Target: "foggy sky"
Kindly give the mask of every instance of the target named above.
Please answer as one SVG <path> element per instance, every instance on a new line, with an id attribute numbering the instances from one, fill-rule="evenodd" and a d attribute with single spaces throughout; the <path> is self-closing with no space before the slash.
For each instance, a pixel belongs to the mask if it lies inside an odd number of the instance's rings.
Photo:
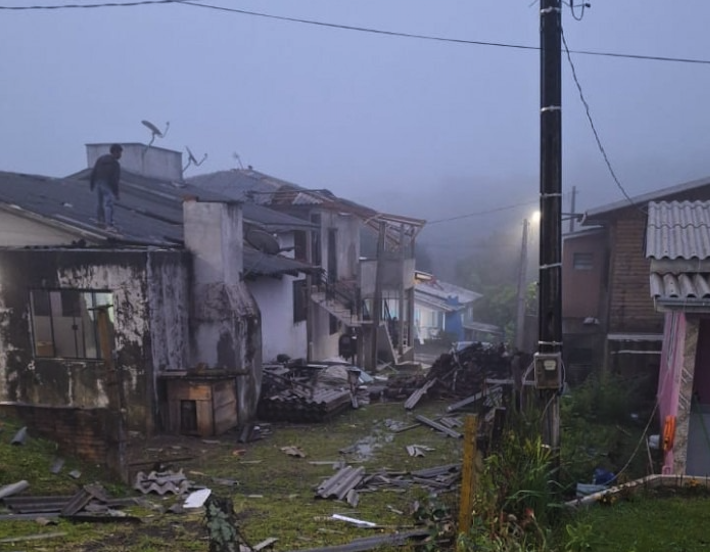
<path id="1" fill-rule="evenodd" d="M 531 205 L 509 211 L 514 219 L 534 210 L 539 186 L 539 52 L 401 38 L 299 24 L 182 5 L 159 5 L 142 7 L 11 12 L 0 10 L 0 170 L 63 176 L 86 167 L 85 142 L 147 142 L 151 135 L 139 122 L 146 118 L 162 129 L 170 120 L 169 134 L 154 145 L 210 156 L 201 167 L 188 169 L 187 176 L 236 167 L 232 152 L 238 152 L 244 164 L 307 187 L 331 189 L 334 193 L 391 212 L 434 220 L 519 203 Z M 572 55 L 606 151 L 624 187 L 632 195 L 710 175 L 710 111 L 707 106 L 710 65 L 696 65 Z M 207 0 L 202 3 L 353 26 L 453 38 L 537 46 L 539 42 L 539 6 L 527 0 L 451 0 L 444 2 L 417 0 Z M 669 3 L 649 0 L 594 0 L 580 23 L 565 9 L 562 19 L 570 49 L 710 59 L 710 3 L 704 0 Z M 575 185 L 580 193 L 577 204 L 586 208 L 624 199 L 608 173 L 592 135 L 566 61 L 563 56 L 563 179 L 565 192 Z M 467 219 L 470 228 L 486 227 L 486 216 Z M 2 6 L 30 4 L 16 0 L 0 0 Z M 56 0 L 32 0 L 52 5 L 64 3 Z"/>

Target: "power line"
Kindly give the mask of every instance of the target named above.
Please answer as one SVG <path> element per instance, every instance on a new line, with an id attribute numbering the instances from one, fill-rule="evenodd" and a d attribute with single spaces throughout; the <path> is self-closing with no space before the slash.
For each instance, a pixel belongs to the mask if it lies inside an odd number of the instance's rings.
<path id="1" fill-rule="evenodd" d="M 573 79 L 575 83 L 588 120 L 599 150 L 612 177 L 616 185 L 632 206 L 636 205 L 621 183 L 612 166 L 606 151 L 602 143 L 591 114 L 590 107 L 586 99 L 573 62 L 570 53 L 563 30 L 562 29 L 561 36 L 566 56 L 570 66 Z"/>
<path id="2" fill-rule="evenodd" d="M 322 21 L 291 17 L 200 3 L 186 0 L 141 0 L 132 2 L 120 3 L 115 2 L 88 4 L 39 5 L 27 6 L 0 6 L 0 10 L 18 11 L 37 10 L 52 10 L 86 8 L 129 7 L 146 5 L 169 4 L 183 5 L 270 19 L 302 24 L 395 37 L 459 44 L 497 47 L 524 50 L 540 51 L 539 46 L 532 46 L 520 44 L 462 39 L 401 32 L 326 22 Z M 638 60 L 692 64 L 710 65 L 710 59 L 658 56 L 589 50 L 571 50 L 574 54 Z"/>
<path id="3" fill-rule="evenodd" d="M 139 1 L 125 2 L 121 3 L 117 2 L 98 3 L 90 4 L 74 4 L 52 5 L 11 6 L 0 6 L 0 10 L 17 11 L 55 10 L 66 9 L 81 9 L 102 8 L 125 7 L 133 7 L 145 5 L 168 4 L 176 4 L 183 3 L 183 0 L 137 0 Z"/>
<path id="4" fill-rule="evenodd" d="M 427 225 L 430 225 L 445 222 L 489 214 L 512 209 L 533 204 L 537 204 L 539 200 L 537 199 L 521 203 L 509 205 L 491 209 L 454 216 L 430 221 L 427 221 Z"/>

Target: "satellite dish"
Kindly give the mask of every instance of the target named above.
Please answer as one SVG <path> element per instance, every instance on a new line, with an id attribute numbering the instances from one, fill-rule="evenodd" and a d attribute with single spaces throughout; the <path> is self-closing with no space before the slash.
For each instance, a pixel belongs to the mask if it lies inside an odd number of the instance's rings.
<path id="1" fill-rule="evenodd" d="M 246 231 L 245 240 L 250 246 L 262 252 L 272 255 L 278 255 L 281 250 L 277 240 L 273 235 L 263 230 L 252 227 Z"/>
<path id="2" fill-rule="evenodd" d="M 150 147 L 156 138 L 156 137 L 163 138 L 167 135 L 170 123 L 166 122 L 165 130 L 161 132 L 154 124 L 146 120 L 142 120 L 141 123 L 148 128 L 151 132 L 151 139 L 149 143 L 146 148 Z"/>
<path id="3" fill-rule="evenodd" d="M 163 133 L 153 124 L 149 121 L 145 120 L 142 120 L 141 123 L 145 126 L 151 131 L 153 135 L 160 137 L 163 137 Z"/>
<path id="4" fill-rule="evenodd" d="M 188 146 L 185 146 L 188 154 L 188 160 L 187 164 L 183 168 L 183 173 L 190 166 L 194 164 L 195 166 L 199 166 L 207 159 L 208 155 L 206 152 L 199 163 L 191 150 Z"/>

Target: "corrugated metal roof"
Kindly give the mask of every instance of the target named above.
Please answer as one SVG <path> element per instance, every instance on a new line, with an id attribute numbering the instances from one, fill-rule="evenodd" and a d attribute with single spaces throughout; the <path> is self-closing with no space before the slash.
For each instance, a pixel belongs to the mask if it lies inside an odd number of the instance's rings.
<path id="1" fill-rule="evenodd" d="M 690 300 L 697 299 L 710 299 L 710 274 L 704 273 L 692 273 L 668 274 L 651 273 L 650 278 L 650 284 L 651 296 L 657 299 L 665 300 L 670 299 Z"/>
<path id="2" fill-rule="evenodd" d="M 594 223 L 593 219 L 597 218 L 601 215 L 605 215 L 614 211 L 627 208 L 645 208 L 648 202 L 695 190 L 704 187 L 710 187 L 710 177 L 695 180 L 645 193 L 632 197 L 631 201 L 624 199 L 586 211 L 584 219 Z"/>
<path id="3" fill-rule="evenodd" d="M 702 260 L 710 258 L 710 201 L 698 201 L 664 202 L 652 202 L 648 204 L 648 220 L 646 242 L 646 257 L 657 259 L 681 259 L 688 260 L 697 259 Z"/>

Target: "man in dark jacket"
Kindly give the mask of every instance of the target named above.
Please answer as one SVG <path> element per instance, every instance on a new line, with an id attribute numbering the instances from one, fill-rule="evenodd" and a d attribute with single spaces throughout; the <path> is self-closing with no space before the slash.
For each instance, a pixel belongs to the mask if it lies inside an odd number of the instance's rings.
<path id="1" fill-rule="evenodd" d="M 97 159 L 92 171 L 90 181 L 90 187 L 92 191 L 96 188 L 98 201 L 97 208 L 97 221 L 99 227 L 111 230 L 116 230 L 113 223 L 114 204 L 119 198 L 120 165 L 118 161 L 121 157 L 123 149 L 121 145 L 117 144 L 113 144 L 110 148 L 110 153 L 102 156 Z"/>

